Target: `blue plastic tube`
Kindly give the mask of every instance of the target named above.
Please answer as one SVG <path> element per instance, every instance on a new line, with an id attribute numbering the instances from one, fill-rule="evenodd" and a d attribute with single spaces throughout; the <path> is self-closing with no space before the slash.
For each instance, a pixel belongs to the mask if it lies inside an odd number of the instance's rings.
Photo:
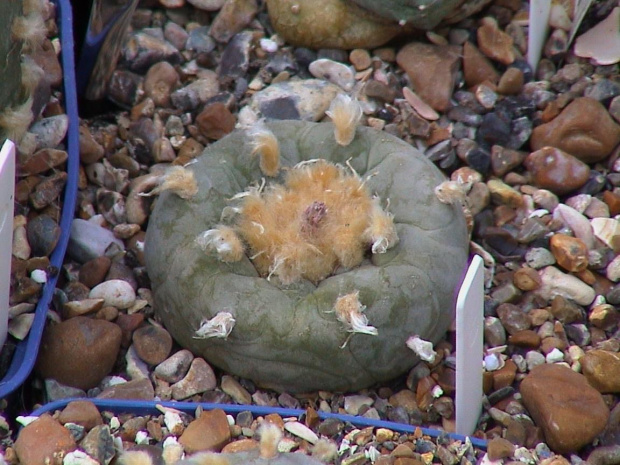
<path id="1" fill-rule="evenodd" d="M 221 409 L 228 414 L 234 414 L 245 411 L 249 411 L 255 416 L 263 416 L 274 413 L 284 417 L 299 417 L 305 414 L 305 410 L 250 405 L 182 402 L 159 402 L 134 400 L 83 398 L 72 398 L 51 402 L 35 410 L 31 415 L 36 416 L 64 409 L 69 402 L 79 400 L 85 400 L 93 402 L 100 411 L 109 411 L 117 415 L 124 413 L 139 415 L 157 415 L 161 413 L 156 406 L 161 406 L 176 409 L 193 416 L 198 406 L 205 410 Z M 316 411 L 321 419 L 334 418 L 358 427 L 367 427 L 386 428 L 401 433 L 413 433 L 418 427 L 411 425 L 350 415 L 331 413 Z M 464 441 L 466 437 L 462 435 L 447 433 L 435 429 L 420 427 L 422 433 L 436 439 L 441 435 L 445 435 L 452 439 Z M 469 436 L 473 446 L 485 450 L 487 446 L 487 441 Z"/>
<path id="2" fill-rule="evenodd" d="M 74 60 L 73 23 L 71 6 L 68 0 L 54 0 L 58 8 L 58 17 L 62 54 L 61 59 L 63 70 L 64 99 L 65 109 L 69 122 L 66 140 L 68 156 L 67 163 L 67 181 L 65 187 L 60 224 L 61 234 L 58 242 L 50 257 L 50 264 L 59 270 L 62 266 L 69 238 L 71 223 L 73 219 L 76 201 L 79 166 L 79 127 Z M 58 276 L 50 274 L 44 286 L 35 310 L 35 317 L 28 336 L 17 345 L 9 369 L 0 382 L 0 399 L 4 398 L 22 385 L 31 372 L 35 364 L 46 320 L 47 313 L 56 287 Z"/>

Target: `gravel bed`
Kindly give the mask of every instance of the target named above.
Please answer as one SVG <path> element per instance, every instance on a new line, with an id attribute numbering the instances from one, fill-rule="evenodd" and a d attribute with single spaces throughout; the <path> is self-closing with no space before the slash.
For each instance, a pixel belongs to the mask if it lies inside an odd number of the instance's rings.
<path id="1" fill-rule="evenodd" d="M 25 415 L 49 401 L 78 397 L 200 402 L 300 409 L 301 415 L 273 414 L 267 420 L 284 428 L 280 451 L 298 451 L 328 463 L 456 464 L 502 462 L 551 463 L 616 463 L 620 366 L 618 329 L 620 297 L 620 160 L 620 80 L 617 65 L 594 65 L 549 42 L 535 77 L 523 58 L 528 31 L 520 21 L 527 6 L 500 0 L 480 14 L 410 44 L 408 39 L 376 50 L 312 50 L 288 45 L 275 36 L 263 4 L 229 41 L 214 41 L 207 26 L 225 9 L 207 14 L 189 5 L 177 10 L 154 5 L 140 6 L 133 17 L 132 28 L 107 93 L 120 109 L 81 119 L 79 194 L 67 257 L 61 270 L 46 269 L 48 233 L 27 234 L 44 217 L 57 221 L 57 200 L 62 190 L 63 159 L 51 169 L 20 178 L 17 189 L 11 309 L 26 327 L 38 296 L 35 269 L 59 273 L 59 282 L 42 347 L 35 374 L 20 391 L 20 406 L 5 405 L 4 460 L 18 464 L 17 415 Z M 346 93 L 360 100 L 364 114 L 361 123 L 393 134 L 417 147 L 449 177 L 447 201 L 462 205 L 471 225 L 471 252 L 481 255 L 485 264 L 484 409 L 473 437 L 490 441 L 488 450 L 445 434 L 436 437 L 419 428 L 409 432 L 320 417 L 321 413 L 356 415 L 368 421 L 386 421 L 452 432 L 454 428 L 455 333 L 434 346 L 435 360 L 420 363 L 395 381 L 353 393 L 312 392 L 303 395 L 274 392 L 228 374 L 178 346 L 155 317 L 143 255 L 144 238 L 154 197 L 146 196 L 170 165 L 186 165 L 210 144 L 237 128 L 249 127 L 262 116 L 283 120 L 291 109 L 269 105 L 270 99 L 302 99 L 295 109 L 303 118 L 322 120 L 335 93 Z M 160 455 L 163 446 L 197 452 L 188 430 L 210 435 L 223 428 L 229 436 L 214 448 L 231 454 L 260 447 L 255 435 L 266 416 L 245 410 L 200 423 L 192 413 L 172 410 L 131 415 L 80 406 L 90 423 L 81 423 L 80 415 L 64 407 L 51 413 L 70 431 L 66 452 L 77 447 L 101 463 L 112 460 L 120 449 L 147 449 L 154 463 L 174 463 Z M 433 73 L 410 69 L 408 56 L 424 57 L 424 46 L 464 45 L 463 60 L 446 92 L 438 81 L 433 92 L 421 89 L 420 82 L 433 80 Z M 86 373 L 82 368 L 87 357 L 76 346 L 82 325 L 97 334 L 99 345 L 93 352 L 101 364 Z M 513 60 L 502 64 L 506 46 L 493 41 L 487 50 L 482 29 L 511 36 Z M 584 428 L 554 436 L 547 429 L 550 412 L 561 410 L 561 425 L 579 423 Z M 598 2 L 591 8 L 584 27 L 591 27 L 610 12 L 614 2 Z M 12 332 L 1 355 L 10 361 L 11 347 L 24 332 Z M 270 96 L 267 91 L 288 81 L 298 87 Z M 61 94 L 55 90 L 46 112 L 57 111 Z M 561 383 L 568 398 L 554 399 L 554 383 Z M 315 93 L 317 79 L 329 86 Z M 72 387 L 54 380 L 74 380 Z M 91 463 L 77 454 L 76 463 Z"/>

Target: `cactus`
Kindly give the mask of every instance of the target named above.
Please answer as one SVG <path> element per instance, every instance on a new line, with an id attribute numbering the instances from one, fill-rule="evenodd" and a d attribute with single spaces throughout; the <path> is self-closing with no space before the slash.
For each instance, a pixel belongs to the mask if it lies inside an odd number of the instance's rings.
<path id="1" fill-rule="evenodd" d="M 468 239 L 465 221 L 460 206 L 440 202 L 433 191 L 446 177 L 416 149 L 389 134 L 365 127 L 357 127 L 349 145 L 338 144 L 334 124 L 296 121 L 279 121 L 265 124 L 279 142 L 264 153 L 279 153 L 278 174 L 267 181 L 261 167 L 262 152 L 247 134 L 253 131 L 237 130 L 206 149 L 196 162 L 186 167 L 196 181 L 196 194 L 184 200 L 173 190 L 162 190 L 149 221 L 145 244 L 146 264 L 152 286 L 156 313 L 178 343 L 230 373 L 254 380 L 260 386 L 291 392 L 303 392 L 320 389 L 341 391 L 355 390 L 396 377 L 413 366 L 419 360 L 405 343 L 413 334 L 436 344 L 451 324 L 454 296 L 467 261 Z M 280 216 L 263 207 L 264 221 L 250 215 L 244 225 L 243 214 L 266 201 L 266 196 L 288 196 L 298 181 L 315 175 L 314 192 L 300 204 L 290 222 L 296 223 L 311 251 L 318 250 L 297 262 L 299 274 L 278 273 L 288 269 L 287 254 L 270 256 L 269 247 L 253 244 L 245 228 L 253 229 L 257 242 L 266 233 L 287 248 L 287 228 L 269 230 L 267 224 Z M 361 196 L 357 232 L 340 243 L 346 249 L 356 242 L 349 254 L 336 259 L 330 254 L 339 248 L 339 230 L 326 228 L 329 217 L 353 202 L 349 199 L 336 208 L 328 202 L 337 184 L 341 182 Z M 200 329 L 218 314 L 230 313 L 231 330 L 217 332 Z M 328 179 L 325 197 L 317 190 L 320 180 L 312 167 L 321 167 Z M 334 261 L 319 273 L 307 275 L 322 257 Z M 323 241 L 313 241 L 317 232 Z"/>

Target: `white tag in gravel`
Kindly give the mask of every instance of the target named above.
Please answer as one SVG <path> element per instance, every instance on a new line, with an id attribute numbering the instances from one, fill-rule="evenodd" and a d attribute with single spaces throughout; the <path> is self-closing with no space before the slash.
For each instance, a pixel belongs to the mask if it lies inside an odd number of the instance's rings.
<path id="1" fill-rule="evenodd" d="M 456 433 L 464 435 L 470 435 L 474 432 L 482 407 L 483 390 L 482 392 L 483 370 L 482 360 L 483 352 L 484 285 L 484 270 L 482 258 L 478 255 L 474 255 L 460 289 L 457 300 L 456 309 L 456 397 L 455 401 Z"/>
<path id="2" fill-rule="evenodd" d="M 0 350 L 6 339 L 7 332 L 9 301 L 11 262 L 13 235 L 13 224 L 15 173 L 15 144 L 11 141 L 7 139 L 0 150 Z"/>

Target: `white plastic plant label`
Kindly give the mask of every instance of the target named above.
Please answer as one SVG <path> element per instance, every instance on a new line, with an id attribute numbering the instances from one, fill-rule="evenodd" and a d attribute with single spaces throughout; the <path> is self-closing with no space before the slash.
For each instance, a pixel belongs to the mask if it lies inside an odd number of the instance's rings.
<path id="1" fill-rule="evenodd" d="M 15 187 L 15 144 L 11 141 L 7 139 L 0 150 L 0 349 L 5 343 L 7 332 L 9 301 L 11 262 L 13 235 L 14 185 Z"/>
<path id="2" fill-rule="evenodd" d="M 529 10 L 529 26 L 528 45 L 527 60 L 534 73 L 536 71 L 549 30 L 549 24 L 548 24 L 552 2 L 549 0 L 531 0 Z"/>
<path id="3" fill-rule="evenodd" d="M 474 255 L 460 289 L 457 300 L 456 309 L 456 396 L 455 401 L 456 433 L 464 435 L 471 435 L 474 431 L 482 409 L 483 387 L 483 367 L 482 363 L 483 351 L 484 297 L 484 270 L 482 258 L 478 255 Z"/>

